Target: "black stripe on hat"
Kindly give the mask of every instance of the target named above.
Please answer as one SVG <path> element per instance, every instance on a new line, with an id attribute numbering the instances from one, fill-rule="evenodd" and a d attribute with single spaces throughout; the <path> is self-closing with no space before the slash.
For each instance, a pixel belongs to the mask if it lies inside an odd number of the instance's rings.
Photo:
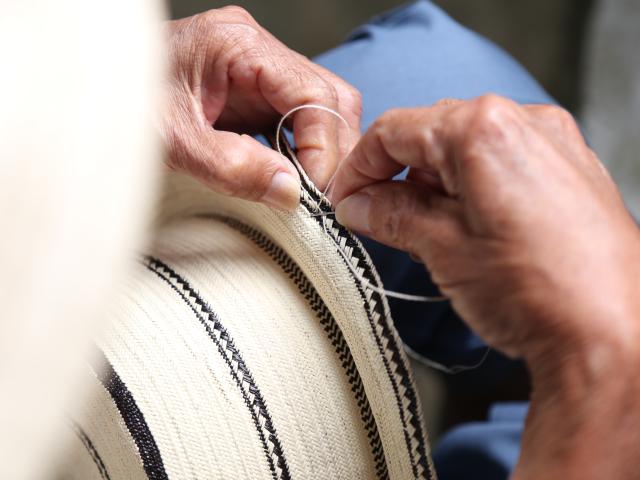
<path id="1" fill-rule="evenodd" d="M 291 476 L 282 445 L 279 439 L 273 421 L 261 392 L 232 338 L 222 324 L 218 317 L 204 300 L 190 285 L 184 278 L 159 259 L 147 257 L 146 266 L 168 284 L 187 304 L 204 327 L 230 370 L 231 375 L 242 393 L 245 403 L 251 415 L 261 442 L 274 480 L 290 480 Z"/>
<path id="2" fill-rule="evenodd" d="M 366 286 L 358 279 L 354 277 L 357 288 L 363 300 L 369 323 L 394 393 L 397 408 L 403 428 L 403 433 L 407 450 L 410 458 L 413 473 L 416 478 L 436 478 L 426 451 L 427 440 L 423 434 L 420 415 L 420 410 L 416 392 L 413 387 L 408 368 L 404 361 L 391 328 L 381 295 L 375 291 L 371 291 L 369 297 L 365 292 Z M 354 259 L 354 264 L 363 270 L 361 275 L 369 284 L 379 287 L 370 266 L 367 262 L 363 249 L 359 243 L 345 227 L 333 221 L 329 230 L 335 237 L 336 248 L 340 248 L 349 257 Z M 314 213 L 316 206 L 308 204 L 303 197 L 302 203 L 309 213 Z M 324 228 L 323 217 L 314 217 L 317 223 Z M 318 196 L 318 204 L 324 209 L 328 208 Z M 310 189 L 308 194 L 314 193 Z M 380 328 L 381 334 L 377 333 Z"/>
<path id="3" fill-rule="evenodd" d="M 374 462 L 377 479 L 381 480 L 388 479 L 388 469 L 381 439 L 379 435 L 377 424 L 369 403 L 362 380 L 348 345 L 342 331 L 320 295 L 301 269 L 282 249 L 262 233 L 232 218 L 214 215 L 207 217 L 222 221 L 246 236 L 274 260 L 290 278 L 307 301 L 317 317 L 340 360 L 356 402 L 359 407 L 361 419 L 366 432 Z"/>
<path id="4" fill-rule="evenodd" d="M 94 368 L 98 379 L 109 393 L 117 407 L 138 449 L 147 477 L 151 480 L 168 480 L 168 478 L 159 449 L 142 413 L 124 382 L 120 378 L 102 351 L 97 348 L 100 358 L 95 360 L 99 363 Z"/>
<path id="5" fill-rule="evenodd" d="M 74 421 L 70 421 L 70 426 L 71 428 L 82 443 L 97 469 L 100 475 L 103 480 L 111 480 L 109 473 L 101 457 L 90 438 L 78 423 Z"/>

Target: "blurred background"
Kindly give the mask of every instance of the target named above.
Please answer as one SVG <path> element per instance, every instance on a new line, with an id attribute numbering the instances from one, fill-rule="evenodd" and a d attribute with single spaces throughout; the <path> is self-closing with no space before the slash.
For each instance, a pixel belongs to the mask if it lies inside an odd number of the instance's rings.
<path id="1" fill-rule="evenodd" d="M 459 22 L 491 39 L 520 61 L 559 103 L 576 115 L 584 129 L 590 143 L 612 171 L 623 190 L 627 203 L 636 216 L 640 215 L 640 137 L 640 64 L 637 49 L 640 44 L 640 0 L 537 0 L 533 2 L 521 0 L 433 0 Z M 376 14 L 404 3 L 400 0 L 238 0 L 231 2 L 220 0 L 171 0 L 170 7 L 173 18 L 180 18 L 212 8 L 233 4 L 243 6 L 266 28 L 290 47 L 311 57 L 339 44 L 352 29 Z"/>
<path id="2" fill-rule="evenodd" d="M 640 0 L 482 0 L 433 0 L 459 22 L 492 40 L 521 62 L 557 101 L 576 115 L 590 143 L 612 172 L 621 188 L 631 211 L 640 219 L 640 57 L 637 51 L 640 45 Z M 180 18 L 209 9 L 232 4 L 241 5 L 253 15 L 257 21 L 290 47 L 311 57 L 339 44 L 351 30 L 374 15 L 404 3 L 399 0 L 238 0 L 234 2 L 219 0 L 173 0 L 170 5 L 173 18 Z M 486 391 L 479 397 L 477 388 L 468 389 L 471 379 L 465 374 L 451 377 L 437 374 L 421 365 L 414 364 L 417 381 L 425 407 L 425 415 L 432 439 L 436 440 L 442 430 L 459 422 L 485 418 L 487 405 L 495 401 L 526 399 L 528 390 L 527 379 L 521 374 L 504 381 L 505 388 Z"/>
<path id="3" fill-rule="evenodd" d="M 435 2 L 461 23 L 495 41 L 523 63 L 533 74 L 557 99 L 573 108 L 578 108 L 577 89 L 579 78 L 580 51 L 587 19 L 591 10 L 592 0 L 539 0 L 535 2 L 506 0 L 436 0 Z M 237 0 L 235 4 L 243 6 L 255 17 L 257 21 L 290 47 L 308 56 L 316 55 L 339 44 L 352 29 L 377 14 L 405 3 L 401 0 Z M 172 0 L 172 13 L 174 18 L 182 18 L 208 9 L 235 3 L 222 0 Z"/>

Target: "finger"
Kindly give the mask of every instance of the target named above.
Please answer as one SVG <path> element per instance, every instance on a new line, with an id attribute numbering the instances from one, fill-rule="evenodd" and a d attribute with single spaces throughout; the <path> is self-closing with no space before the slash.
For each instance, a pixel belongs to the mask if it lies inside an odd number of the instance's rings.
<path id="1" fill-rule="evenodd" d="M 562 148 L 568 148 L 570 153 L 578 154 L 577 157 L 582 158 L 586 143 L 576 121 L 571 113 L 564 109 L 555 105 L 524 105 L 523 109 L 529 114 L 531 119 L 537 127 L 546 133 L 549 137 L 554 139 L 555 143 Z"/>
<path id="2" fill-rule="evenodd" d="M 334 179 L 329 195 L 334 203 L 369 184 L 389 179 L 409 166 L 415 169 L 422 169 L 432 172 L 435 176 L 439 176 L 444 154 L 440 145 L 431 134 L 443 121 L 442 114 L 455 106 L 439 105 L 434 107 L 414 109 L 400 109 L 392 110 L 382 115 L 363 136 L 346 160 L 340 165 Z"/>
<path id="3" fill-rule="evenodd" d="M 454 106 L 459 105 L 464 103 L 465 101 L 460 99 L 454 98 L 444 98 L 437 101 L 434 105 L 434 107 L 438 107 L 440 106 L 444 107 L 449 106 Z"/>
<path id="4" fill-rule="evenodd" d="M 446 191 L 437 172 L 428 168 L 420 169 L 410 168 L 405 179 L 406 181 L 422 185 L 433 191 L 442 195 L 446 195 Z"/>
<path id="5" fill-rule="evenodd" d="M 339 119 L 327 112 L 314 109 L 304 109 L 295 114 L 293 122 L 293 133 L 296 149 L 297 157 L 306 172 L 320 190 L 324 190 L 337 167 L 341 159 L 339 143 L 341 135 L 340 131 L 341 127 Z M 312 100 L 305 103 L 314 103 Z"/>
<path id="6" fill-rule="evenodd" d="M 295 209 L 299 202 L 300 194 L 300 181 L 297 172 L 286 158 L 261 144 L 250 136 L 204 129 L 174 137 L 170 154 L 172 166 L 191 174 L 217 192 L 254 201 L 258 201 L 278 209 L 289 211 Z"/>
<path id="7" fill-rule="evenodd" d="M 466 102 L 442 102 L 432 107 L 424 108 L 391 110 L 380 117 L 365 134 L 349 156 L 340 166 L 335 176 L 329 196 L 334 203 L 369 184 L 388 179 L 408 166 L 414 169 L 422 169 L 437 176 L 448 195 L 454 197 L 460 195 L 462 181 L 479 178 L 491 171 L 494 175 L 502 162 L 511 169 L 515 161 L 507 154 L 521 136 L 522 111 L 514 102 L 494 96 L 485 96 Z"/>
<path id="8" fill-rule="evenodd" d="M 361 135 L 362 99 L 360 91 L 335 74 L 317 64 L 311 63 L 317 73 L 322 76 L 335 87 L 338 97 L 338 112 L 346 121 L 349 127 L 346 138 L 341 137 L 339 144 L 341 160 L 347 156 L 360 139 Z"/>
<path id="9" fill-rule="evenodd" d="M 293 62 L 302 65 L 311 69 L 327 84 L 332 86 L 337 96 L 337 102 L 334 109 L 345 119 L 348 126 L 347 132 L 343 131 L 341 123 L 337 122 L 335 117 L 330 120 L 340 127 L 338 131 L 337 151 L 340 161 L 345 158 L 358 141 L 361 135 L 360 125 L 362 112 L 362 101 L 360 92 L 354 87 L 337 75 L 310 60 L 304 56 L 294 51 L 290 50 L 277 39 L 269 32 L 264 30 L 265 35 L 271 39 L 273 44 L 281 45 L 283 49 L 287 49 L 293 58 Z M 318 105 L 329 106 L 322 102 L 318 102 Z M 332 176 L 335 171 L 330 171 Z"/>
<path id="10" fill-rule="evenodd" d="M 579 173 L 593 181 L 611 183 L 611 177 L 596 155 L 588 146 L 573 115 L 563 108 L 553 105 L 525 105 L 523 109 L 530 115 L 533 127 L 544 133 L 553 142 L 554 148 L 566 157 L 571 159 L 580 165 Z"/>
<path id="11" fill-rule="evenodd" d="M 350 147 L 348 138 L 352 137 L 356 138 L 359 131 L 358 97 L 349 100 L 344 107 L 341 100 L 347 95 L 343 86 L 336 87 L 332 77 L 303 57 L 289 53 L 265 59 L 258 77 L 258 87 L 267 102 L 282 115 L 296 107 L 307 104 L 318 104 L 336 111 L 343 116 L 349 125 L 349 132 L 344 132 L 340 120 L 329 113 L 313 109 L 307 109 L 297 112 L 293 120 L 293 132 L 299 159 L 305 170 L 320 189 L 324 189 L 344 154 Z"/>
<path id="12" fill-rule="evenodd" d="M 384 244 L 406 251 L 420 258 L 428 264 L 453 245 L 458 243 L 463 236 L 460 206 L 455 200 L 439 195 L 419 185 L 405 182 L 387 181 L 368 186 L 338 203 L 336 207 L 336 217 L 339 222 Z"/>
<path id="13" fill-rule="evenodd" d="M 200 108 L 209 124 L 215 123 L 217 129 L 248 133 L 256 132 L 272 123 L 276 118 L 301 105 L 312 103 L 322 105 L 336 111 L 346 119 L 353 134 L 345 134 L 339 120 L 323 112 L 306 110 L 295 115 L 293 129 L 300 160 L 314 181 L 323 188 L 350 147 L 349 136 L 356 142 L 359 125 L 359 95 L 344 82 L 302 56 L 290 50 L 261 27 L 246 10 L 238 7 L 228 7 L 200 14 L 186 25 L 185 38 L 195 38 L 190 46 L 180 51 L 190 51 L 194 69 L 180 65 L 181 83 L 186 83 L 190 94 L 201 103 Z M 198 75 L 193 73 L 202 72 L 202 79 Z"/>
<path id="14" fill-rule="evenodd" d="M 304 57 L 289 49 L 256 23 L 250 15 L 242 9 L 235 7 L 223 11 L 233 25 L 226 27 L 231 46 L 220 55 L 208 55 L 209 60 L 225 66 L 231 91 L 242 91 L 242 97 L 231 93 L 227 100 L 227 107 L 216 123 L 217 128 L 239 130 L 247 125 L 261 125 L 270 113 L 283 115 L 296 107 L 306 104 L 318 104 L 336 111 L 345 118 L 350 127 L 351 134 L 344 132 L 340 120 L 325 112 L 306 110 L 298 112 L 293 119 L 293 130 L 299 159 L 306 171 L 320 188 L 324 188 L 339 162 L 350 148 L 348 137 L 357 140 L 359 134 L 360 102 L 359 95 L 343 81 L 336 81 L 336 77 Z M 206 77 L 204 95 L 209 91 L 217 92 L 224 79 L 211 79 Z M 207 112 L 220 113 L 220 99 L 215 98 Z M 213 66 L 206 71 L 217 71 L 221 69 Z M 210 51 L 220 53 L 214 44 Z M 252 111 L 251 119 L 242 115 Z M 207 115 L 210 120 L 216 115 Z"/>

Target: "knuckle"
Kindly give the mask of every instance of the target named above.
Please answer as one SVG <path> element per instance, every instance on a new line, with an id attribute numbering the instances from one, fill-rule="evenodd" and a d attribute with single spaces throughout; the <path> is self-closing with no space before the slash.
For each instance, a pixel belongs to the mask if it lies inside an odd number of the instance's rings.
<path id="1" fill-rule="evenodd" d="M 354 102 L 355 103 L 361 105 L 362 103 L 362 93 L 355 87 L 349 84 L 347 84 L 348 91 L 350 96 Z"/>
<path id="2" fill-rule="evenodd" d="M 554 105 L 548 105 L 543 107 L 549 117 L 553 118 L 558 125 L 566 132 L 579 133 L 579 129 L 575 120 L 572 114 L 565 109 L 561 107 Z"/>
<path id="3" fill-rule="evenodd" d="M 444 132 L 445 127 L 441 125 L 434 125 L 428 128 L 423 126 L 417 130 L 416 134 L 418 143 L 424 153 L 424 158 L 428 158 L 428 154 L 431 150 L 437 143 L 436 139 L 444 137 L 445 133 Z"/>
<path id="4" fill-rule="evenodd" d="M 450 106 L 456 105 L 462 102 L 461 101 L 461 100 L 454 98 L 444 98 L 437 101 L 434 105 L 435 107 Z"/>
<path id="5" fill-rule="evenodd" d="M 220 47 L 220 43 L 242 50 L 249 45 L 256 45 L 256 38 L 259 38 L 261 34 L 260 27 L 250 14 L 240 7 L 231 6 L 218 9 L 213 9 L 202 13 L 194 17 L 195 29 L 199 37 L 199 42 L 214 48 Z"/>
<path id="6" fill-rule="evenodd" d="M 234 5 L 230 5 L 221 8 L 220 10 L 227 14 L 230 19 L 237 22 L 242 23 L 246 23 L 252 25 L 257 23 L 252 15 L 244 8 L 240 6 Z"/>
<path id="7" fill-rule="evenodd" d="M 545 105 L 540 105 L 539 107 L 540 111 L 545 113 L 550 116 L 554 116 L 558 118 L 572 118 L 568 111 L 561 107 L 556 105 L 547 104 Z"/>
<path id="8" fill-rule="evenodd" d="M 336 88 L 331 84 L 322 80 L 318 77 L 312 80 L 303 73 L 298 73 L 299 84 L 303 86 L 303 90 L 309 102 L 316 102 L 329 103 L 335 106 L 338 102 L 338 93 Z"/>
<path id="9" fill-rule="evenodd" d="M 350 105 L 351 110 L 359 116 L 361 115 L 362 111 L 362 96 L 361 92 L 351 85 L 347 85 L 347 94 L 349 99 Z"/>
<path id="10" fill-rule="evenodd" d="M 387 125 L 392 124 L 400 117 L 401 117 L 404 110 L 399 108 L 394 108 L 385 112 L 377 118 L 374 122 L 371 127 L 374 133 L 379 134 L 387 128 Z"/>
<path id="11" fill-rule="evenodd" d="M 326 94 L 329 100 L 335 105 L 337 105 L 339 101 L 339 96 L 337 88 L 332 84 L 330 83 L 326 83 L 327 88 L 326 89 Z"/>
<path id="12" fill-rule="evenodd" d="M 204 29 L 209 29 L 215 24 L 220 22 L 221 18 L 220 11 L 216 10 L 209 10 L 204 12 L 193 17 L 197 22 L 200 27 Z"/>
<path id="13" fill-rule="evenodd" d="M 475 110 L 472 119 L 481 127 L 492 128 L 501 127 L 507 122 L 513 119 L 516 107 L 512 102 L 502 97 L 495 95 L 485 95 L 475 100 Z"/>
<path id="14" fill-rule="evenodd" d="M 513 129 L 513 125 L 519 121 L 519 116 L 518 107 L 510 101 L 501 97 L 494 95 L 487 95 L 474 100 L 474 109 L 469 117 L 467 129 L 467 134 L 462 138 L 460 146 L 462 152 L 469 158 L 473 157 L 478 148 L 489 144 L 496 145 L 505 142 Z"/>
<path id="15" fill-rule="evenodd" d="M 388 143 L 392 141 L 393 133 L 396 129 L 398 123 L 408 111 L 406 109 L 396 108 L 387 111 L 377 118 L 369 128 L 366 135 L 370 141 L 365 144 L 372 150 L 366 157 L 376 158 L 376 152 L 386 152 Z"/>
<path id="16" fill-rule="evenodd" d="M 216 26 L 216 35 L 208 35 L 207 38 L 211 49 L 220 51 L 223 57 L 228 59 L 231 65 L 230 69 L 236 69 L 242 71 L 250 71 L 256 59 L 262 59 L 265 55 L 265 45 L 262 36 L 262 34 L 257 26 L 245 23 L 233 22 L 235 23 L 226 23 Z"/>
<path id="17" fill-rule="evenodd" d="M 376 119 L 367 132 L 368 136 L 372 141 L 370 142 L 374 148 L 378 148 L 385 144 L 385 138 L 387 127 L 389 124 L 392 117 L 393 113 L 392 111 L 388 111 Z"/>
<path id="18" fill-rule="evenodd" d="M 362 98 L 360 91 L 350 84 L 346 82 L 340 81 L 337 86 L 344 94 L 347 99 L 354 104 L 361 104 Z"/>

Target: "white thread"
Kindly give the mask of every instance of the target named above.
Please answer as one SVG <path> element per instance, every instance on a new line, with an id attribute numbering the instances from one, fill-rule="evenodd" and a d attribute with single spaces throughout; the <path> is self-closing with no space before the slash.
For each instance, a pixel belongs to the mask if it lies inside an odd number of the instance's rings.
<path id="1" fill-rule="evenodd" d="M 288 117 L 297 112 L 304 109 L 314 109 L 324 111 L 333 115 L 341 120 L 346 127 L 350 137 L 350 127 L 348 123 L 344 117 L 334 110 L 330 108 L 321 105 L 313 104 L 305 104 L 294 108 L 287 112 L 280 120 L 277 127 L 276 132 L 276 147 L 278 152 L 282 154 L 280 143 L 280 133 L 282 129 L 284 122 Z M 351 139 L 349 137 L 349 145 Z"/>
<path id="2" fill-rule="evenodd" d="M 356 278 L 370 289 L 382 295 L 407 301 L 420 302 L 436 302 L 447 301 L 449 298 L 442 296 L 427 296 L 407 294 L 388 290 L 378 287 L 374 285 L 357 271 L 346 254 L 338 244 L 337 250 L 345 260 L 346 264 Z M 280 135 L 285 120 L 291 115 L 303 109 L 317 109 L 331 114 L 340 119 L 347 128 L 348 133 L 350 128 L 348 122 L 336 111 L 332 109 L 321 105 L 311 104 L 306 104 L 294 108 L 287 112 L 280 120 L 277 126 L 276 133 L 276 147 L 278 152 L 283 155 L 280 142 Z M 415 354 L 422 361 L 429 366 L 449 374 L 454 374 L 470 370 L 476 369 L 484 363 L 492 348 L 488 347 L 480 360 L 475 365 L 454 365 L 450 367 L 429 359 L 421 355 Z M 315 202 L 315 208 L 317 212 L 309 214 L 310 217 L 321 217 L 323 228 L 329 237 L 332 238 L 326 223 L 326 216 L 335 215 L 335 212 L 325 212 L 321 210 L 320 203 Z M 329 181 L 325 191 L 320 191 L 321 198 L 330 204 L 326 196 L 326 192 L 331 184 L 335 175 L 335 172 Z M 301 171 L 305 171 L 294 156 L 293 160 Z"/>
<path id="3" fill-rule="evenodd" d="M 376 286 L 359 274 L 355 269 L 350 260 L 339 247 L 338 250 L 345 260 L 347 265 L 358 280 L 377 293 L 401 300 L 417 302 L 437 302 L 449 300 L 443 296 L 431 296 L 415 295 L 387 290 Z M 280 142 L 280 135 L 285 120 L 291 115 L 303 109 L 317 109 L 331 114 L 340 119 L 349 131 L 349 125 L 345 118 L 338 112 L 330 108 L 321 105 L 311 104 L 306 104 L 294 108 L 287 112 L 280 120 L 277 126 L 276 133 L 276 147 L 278 152 L 283 155 Z M 334 212 L 323 212 L 317 201 L 315 207 L 318 212 L 309 214 L 312 217 L 322 217 L 322 222 L 324 230 L 330 236 L 325 217 L 334 214 Z M 330 203 L 326 197 L 326 193 L 333 180 L 332 176 L 325 190 L 320 192 L 321 198 Z M 302 166 L 298 164 L 298 166 L 302 171 Z"/>
<path id="4" fill-rule="evenodd" d="M 460 373 L 476 369 L 483 365 L 491 351 L 491 347 L 487 346 L 481 358 L 473 365 L 457 365 L 447 366 L 426 357 L 416 352 L 407 345 L 404 344 L 405 349 L 409 355 L 418 361 L 421 362 L 430 367 L 450 375 L 454 375 Z"/>

